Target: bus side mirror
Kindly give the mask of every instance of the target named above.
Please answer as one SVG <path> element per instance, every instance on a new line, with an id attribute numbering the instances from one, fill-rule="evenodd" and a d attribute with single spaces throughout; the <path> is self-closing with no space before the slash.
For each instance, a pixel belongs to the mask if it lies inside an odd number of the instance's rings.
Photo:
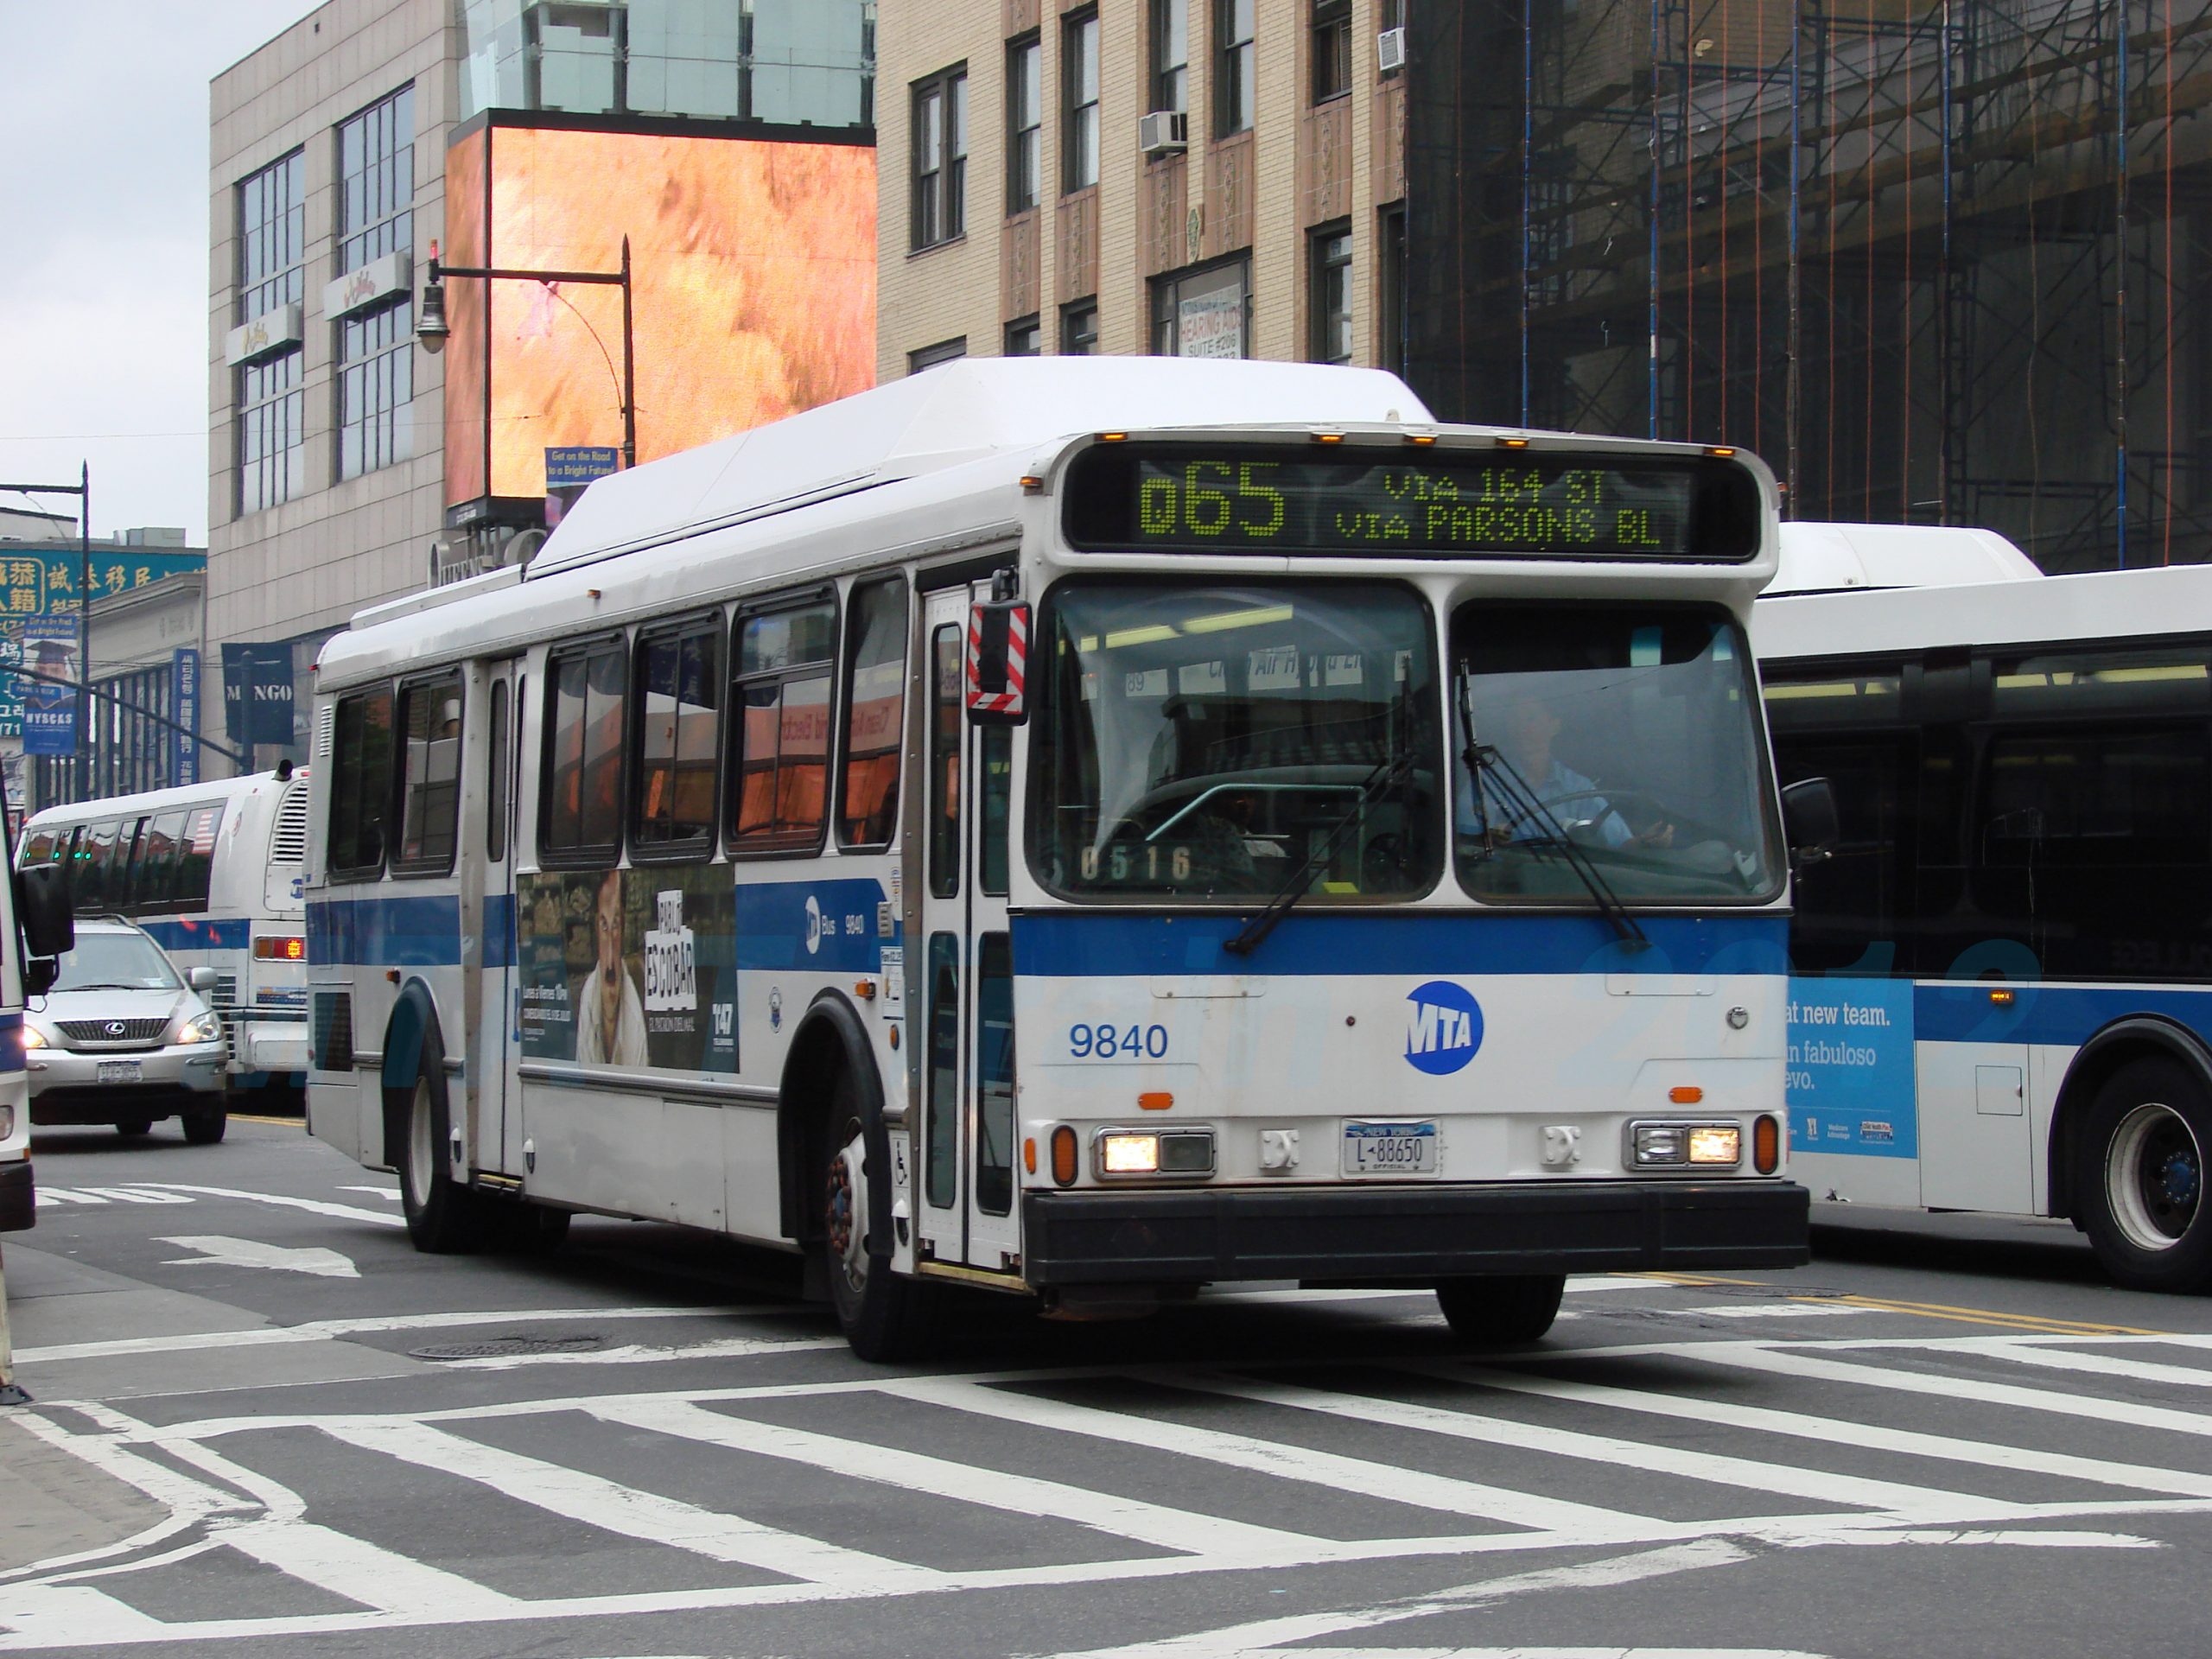
<path id="1" fill-rule="evenodd" d="M 1788 785 L 1780 793 L 1786 836 L 1795 874 L 1829 858 L 1840 836 L 1838 810 L 1832 785 L 1827 778 L 1812 778 Z"/>
<path id="2" fill-rule="evenodd" d="M 978 724 L 1016 725 L 1027 719 L 1025 686 L 1031 607 L 1017 600 L 995 600 L 971 606 L 966 654 L 967 708 L 970 720 Z"/>
<path id="3" fill-rule="evenodd" d="M 60 864 L 42 863 L 27 866 L 16 872 L 17 917 L 25 957 L 34 960 L 55 958 L 74 947 L 73 914 L 67 871 Z"/>

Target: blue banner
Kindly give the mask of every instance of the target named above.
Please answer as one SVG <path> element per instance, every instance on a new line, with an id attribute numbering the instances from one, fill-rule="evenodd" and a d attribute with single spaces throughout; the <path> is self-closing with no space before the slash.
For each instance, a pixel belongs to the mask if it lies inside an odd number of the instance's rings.
<path id="1" fill-rule="evenodd" d="M 172 716 L 184 730 L 171 733 L 175 752 L 173 781 L 176 785 L 196 785 L 200 779 L 200 747 L 194 736 L 199 724 L 200 652 L 195 648 L 175 648 L 172 661 Z"/>
<path id="2" fill-rule="evenodd" d="M 77 615 L 28 617 L 22 624 L 22 666 L 43 677 L 22 680 L 23 752 L 28 755 L 64 757 L 76 754 L 80 653 Z"/>
<path id="3" fill-rule="evenodd" d="M 613 446 L 546 447 L 544 459 L 548 491 L 584 486 L 619 469 L 620 451 Z"/>
<path id="4" fill-rule="evenodd" d="M 225 723 L 227 736 L 242 745 L 289 744 L 294 737 L 294 679 L 290 642 L 226 643 L 223 646 Z"/>
<path id="5" fill-rule="evenodd" d="M 1789 983 L 1787 1092 L 1794 1151 L 1911 1158 L 1917 1156 L 1914 1015 L 1915 986 L 1910 979 L 1794 978 Z"/>

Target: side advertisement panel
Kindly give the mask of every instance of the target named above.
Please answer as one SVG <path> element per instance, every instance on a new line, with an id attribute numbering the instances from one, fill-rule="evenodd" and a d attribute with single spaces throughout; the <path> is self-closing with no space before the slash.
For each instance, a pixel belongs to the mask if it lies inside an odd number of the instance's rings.
<path id="1" fill-rule="evenodd" d="M 1919 1153 L 1915 1083 L 1914 983 L 1909 980 L 1865 978 L 1794 978 L 1790 981 L 1787 1090 L 1793 1149 L 1801 1153 L 1848 1154 L 1900 1159 L 1916 1159 Z"/>

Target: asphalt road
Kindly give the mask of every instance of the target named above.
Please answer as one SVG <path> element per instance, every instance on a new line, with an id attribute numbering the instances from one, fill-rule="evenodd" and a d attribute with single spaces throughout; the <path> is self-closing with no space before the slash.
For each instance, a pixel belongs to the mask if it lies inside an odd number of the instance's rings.
<path id="1" fill-rule="evenodd" d="M 881 1370 L 853 1359 L 824 1310 L 797 1300 L 790 1261 L 649 1225 L 580 1221 L 566 1249 L 547 1258 L 417 1256 L 407 1245 L 391 1187 L 286 1126 L 237 1122 L 222 1147 L 54 1132 L 34 1147 L 45 1202 L 35 1231 L 0 1238 L 22 1382 L 36 1403 L 0 1414 L 0 1651 L 276 1656 L 1084 1656 L 1152 1659 L 1705 1654 L 1936 1655 L 2202 1651 L 2200 1571 L 2212 1545 L 2212 1303 L 2113 1291 L 2067 1226 L 1847 1211 L 1822 1218 L 1816 1264 L 1794 1274 L 1578 1281 L 1550 1339 L 1511 1356 L 1458 1352 L 1427 1296 L 1281 1291 L 1211 1298 L 1138 1324 L 1066 1326 L 968 1307 L 931 1366 Z"/>

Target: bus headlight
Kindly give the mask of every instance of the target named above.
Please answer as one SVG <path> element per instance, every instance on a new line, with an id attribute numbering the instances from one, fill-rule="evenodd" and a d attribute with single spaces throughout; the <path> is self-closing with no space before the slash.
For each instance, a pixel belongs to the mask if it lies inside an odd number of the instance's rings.
<path id="1" fill-rule="evenodd" d="M 1211 1129 L 1195 1128 L 1160 1131 L 1114 1129 L 1100 1130 L 1094 1138 L 1094 1173 L 1102 1179 L 1153 1175 L 1176 1177 L 1211 1176 L 1215 1170 L 1215 1141 Z"/>
<path id="2" fill-rule="evenodd" d="M 219 1016 L 212 1012 L 205 1012 L 181 1024 L 174 1040 L 180 1045 L 206 1044 L 221 1040 L 222 1028 Z"/>
<path id="3" fill-rule="evenodd" d="M 1742 1135 L 1738 1125 L 1687 1122 L 1638 1122 L 1630 1126 L 1630 1143 L 1632 1164 L 1642 1168 L 1690 1166 L 1734 1166 L 1741 1161 Z"/>

